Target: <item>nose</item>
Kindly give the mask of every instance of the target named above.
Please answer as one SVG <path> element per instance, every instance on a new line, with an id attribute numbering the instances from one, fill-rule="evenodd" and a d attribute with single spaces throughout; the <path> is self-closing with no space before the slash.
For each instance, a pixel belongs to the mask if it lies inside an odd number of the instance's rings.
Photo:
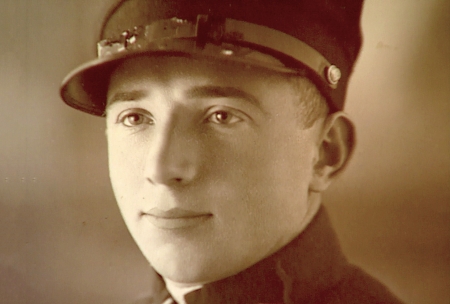
<path id="1" fill-rule="evenodd" d="M 148 148 L 145 171 L 146 177 L 152 184 L 161 184 L 171 186 L 188 184 L 195 180 L 199 172 L 201 147 L 199 141 L 195 135 L 195 131 L 183 126 L 176 122 L 172 121 L 163 125 L 156 125 Z"/>

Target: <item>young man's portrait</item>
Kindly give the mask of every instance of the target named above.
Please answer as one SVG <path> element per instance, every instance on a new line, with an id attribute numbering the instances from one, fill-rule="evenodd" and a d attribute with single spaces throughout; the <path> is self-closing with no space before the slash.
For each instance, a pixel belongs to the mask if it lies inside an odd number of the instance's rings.
<path id="1" fill-rule="evenodd" d="M 8 303 L 142 303 L 161 304 L 230 303 L 446 303 L 449 295 L 449 197 L 449 74 L 448 5 L 440 1 L 409 3 L 380 3 L 358 0 L 277 1 L 261 0 L 147 0 L 71 1 L 62 3 L 6 2 L 3 22 L 7 30 L 1 64 L 5 97 L 1 104 L 4 119 L 0 205 L 4 214 L 2 238 L 0 295 Z"/>

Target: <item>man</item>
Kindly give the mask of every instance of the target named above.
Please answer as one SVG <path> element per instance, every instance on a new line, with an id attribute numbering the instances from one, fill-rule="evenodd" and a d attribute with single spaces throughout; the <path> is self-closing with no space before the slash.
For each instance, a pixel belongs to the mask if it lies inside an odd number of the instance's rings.
<path id="1" fill-rule="evenodd" d="M 353 148 L 353 125 L 343 110 L 347 83 L 361 44 L 359 21 L 362 3 L 358 1 L 273 1 L 265 0 L 235 1 L 200 0 L 190 1 L 129 0 L 118 3 L 105 18 L 98 47 L 99 58 L 80 67 L 67 76 L 61 88 L 62 97 L 70 106 L 95 115 L 106 116 L 110 174 L 115 196 L 128 229 L 155 272 L 155 285 L 147 303 L 399 303 L 385 287 L 357 268 L 347 263 L 340 250 L 321 201 L 321 194 L 347 163 Z"/>

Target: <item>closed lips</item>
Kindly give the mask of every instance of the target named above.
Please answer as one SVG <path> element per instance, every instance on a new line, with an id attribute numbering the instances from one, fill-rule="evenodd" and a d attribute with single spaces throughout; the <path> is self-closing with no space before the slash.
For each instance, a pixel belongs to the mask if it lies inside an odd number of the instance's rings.
<path id="1" fill-rule="evenodd" d="M 158 208 L 153 208 L 144 213 L 143 211 L 143 215 L 149 215 L 157 218 L 172 219 L 189 218 L 193 218 L 207 216 L 212 216 L 212 214 L 210 213 L 206 213 L 196 212 L 191 210 L 179 208 L 174 208 L 167 210 L 162 210 Z"/>

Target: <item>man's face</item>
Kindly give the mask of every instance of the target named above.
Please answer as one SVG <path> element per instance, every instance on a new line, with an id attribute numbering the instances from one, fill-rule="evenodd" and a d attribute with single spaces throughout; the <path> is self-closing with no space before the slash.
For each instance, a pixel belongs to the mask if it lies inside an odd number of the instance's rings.
<path id="1" fill-rule="evenodd" d="M 107 123 L 110 175 L 116 198 L 126 224 L 139 247 L 152 266 L 164 277 L 180 283 L 204 283 L 217 280 L 239 272 L 274 252 L 294 238 L 299 232 L 308 207 L 308 195 L 314 164 L 318 156 L 318 140 L 321 127 L 321 120 L 306 130 L 299 122 L 297 105 L 298 93 L 285 81 L 260 70 L 237 66 L 167 57 L 163 58 L 138 58 L 125 61 L 112 75 L 108 94 Z"/>

